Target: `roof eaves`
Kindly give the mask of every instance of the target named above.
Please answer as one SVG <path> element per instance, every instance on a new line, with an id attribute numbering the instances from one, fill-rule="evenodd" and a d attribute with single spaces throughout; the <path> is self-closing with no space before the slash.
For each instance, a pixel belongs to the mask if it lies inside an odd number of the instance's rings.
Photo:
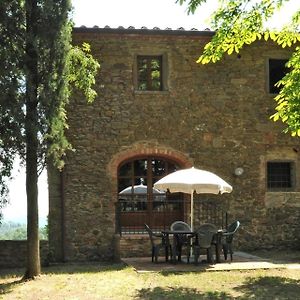
<path id="1" fill-rule="evenodd" d="M 90 27 L 82 26 L 79 27 L 74 27 L 73 30 L 74 33 L 93 33 L 116 34 L 131 34 L 154 35 L 175 35 L 198 36 L 213 36 L 215 32 L 207 28 L 206 30 L 200 31 L 194 28 L 187 30 L 182 27 L 176 28 L 178 29 L 173 29 L 168 27 L 164 29 L 160 29 L 159 27 L 155 27 L 151 29 L 144 26 L 140 28 L 136 28 L 132 26 L 125 28 L 122 25 L 117 28 L 112 28 L 108 26 L 101 28 L 97 26 Z"/>

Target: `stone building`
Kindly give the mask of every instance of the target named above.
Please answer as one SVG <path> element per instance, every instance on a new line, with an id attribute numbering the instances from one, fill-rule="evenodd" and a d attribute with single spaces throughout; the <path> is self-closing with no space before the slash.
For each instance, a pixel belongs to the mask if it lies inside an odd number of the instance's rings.
<path id="1" fill-rule="evenodd" d="M 283 49 L 270 42 L 260 41 L 244 48 L 239 55 L 226 56 L 223 60 L 214 64 L 202 65 L 195 63 L 204 46 L 210 39 L 213 33 L 209 31 L 198 31 L 122 28 L 74 28 L 74 43 L 90 42 L 93 54 L 102 63 L 96 86 L 98 95 L 93 104 L 87 104 L 83 96 L 78 92 L 68 105 L 69 139 L 76 151 L 67 153 L 65 168 L 61 174 L 49 166 L 49 224 L 50 230 L 49 243 L 54 259 L 59 261 L 108 260 L 122 256 L 149 254 L 149 241 L 143 230 L 143 224 L 147 223 L 156 229 L 168 227 L 174 219 L 188 220 L 189 196 L 181 194 L 162 194 L 152 189 L 153 183 L 164 175 L 177 169 L 193 166 L 216 173 L 233 186 L 233 193 L 224 195 L 195 195 L 195 205 L 200 207 L 204 203 L 216 202 L 214 213 L 227 211 L 228 222 L 238 219 L 242 224 L 236 240 L 236 248 L 245 249 L 299 246 L 300 213 L 299 140 L 282 133 L 282 124 L 272 122 L 269 117 L 274 113 L 274 83 L 284 75 L 284 64 L 290 54 L 289 49 Z M 124 189 L 138 186 L 146 188 L 146 192 L 121 193 Z M 213 216 L 203 217 L 195 208 L 195 226 Z"/>

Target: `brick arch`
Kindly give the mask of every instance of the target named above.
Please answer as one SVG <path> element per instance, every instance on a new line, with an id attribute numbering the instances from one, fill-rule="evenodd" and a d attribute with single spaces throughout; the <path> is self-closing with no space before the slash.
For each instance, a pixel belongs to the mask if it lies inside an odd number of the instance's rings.
<path id="1" fill-rule="evenodd" d="M 110 161 L 107 166 L 107 170 L 109 175 L 111 179 L 111 194 L 113 202 L 114 202 L 117 196 L 118 192 L 117 188 L 118 184 L 118 169 L 121 163 L 127 160 L 131 160 L 136 158 L 148 156 L 158 157 L 171 160 L 179 165 L 184 168 L 191 167 L 193 163 L 190 157 L 181 152 L 165 146 L 155 144 L 151 144 L 148 140 L 147 142 L 138 142 L 115 154 Z"/>
<path id="2" fill-rule="evenodd" d="M 118 153 L 113 156 L 108 165 L 108 173 L 113 181 L 117 181 L 118 169 L 119 165 L 124 161 L 144 156 L 155 156 L 171 160 L 175 162 L 184 168 L 192 167 L 193 163 L 191 158 L 185 154 L 170 147 L 154 144 L 156 145 L 152 145 L 147 142 L 143 143 L 139 142 L 141 143 L 137 143 Z"/>

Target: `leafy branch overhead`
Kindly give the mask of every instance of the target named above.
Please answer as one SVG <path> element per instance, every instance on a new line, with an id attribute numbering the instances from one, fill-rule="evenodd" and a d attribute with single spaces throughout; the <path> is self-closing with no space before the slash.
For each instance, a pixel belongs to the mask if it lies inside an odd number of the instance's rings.
<path id="1" fill-rule="evenodd" d="M 95 84 L 95 77 L 97 73 L 100 66 L 98 62 L 94 59 L 91 53 L 91 49 L 89 43 L 83 43 L 81 47 L 77 46 L 73 46 L 70 51 L 68 58 L 68 82 L 80 90 L 82 90 L 86 98 L 89 103 L 93 102 L 97 94 L 93 87 Z"/>
<path id="2" fill-rule="evenodd" d="M 219 0 L 218 8 L 211 17 L 211 26 L 215 33 L 210 42 L 205 45 L 204 49 L 197 62 L 202 64 L 215 63 L 222 59 L 225 54 L 230 55 L 234 53 L 239 53 L 242 48 L 258 40 L 273 41 L 283 48 L 287 47 L 291 47 L 293 53 L 287 64 L 290 71 L 277 84 L 280 88 L 279 94 L 274 98 L 277 103 L 276 112 L 270 117 L 275 121 L 280 120 L 286 125 L 285 132 L 290 132 L 292 136 L 300 136 L 300 92 L 299 85 L 300 49 L 298 45 L 300 38 L 300 1 L 299 8 L 293 15 L 289 22 L 283 26 L 280 30 L 272 30 L 267 28 L 267 22 L 273 16 L 275 12 L 280 12 L 289 0 Z M 177 0 L 176 2 L 182 5 L 186 3 L 188 6 L 187 13 L 194 13 L 198 7 L 206 3 L 206 0 Z"/>

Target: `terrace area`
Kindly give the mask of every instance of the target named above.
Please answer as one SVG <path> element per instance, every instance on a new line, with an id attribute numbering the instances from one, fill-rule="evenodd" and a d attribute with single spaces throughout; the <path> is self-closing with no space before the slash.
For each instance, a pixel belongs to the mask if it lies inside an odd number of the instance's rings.
<path id="1" fill-rule="evenodd" d="M 128 265 L 134 268 L 136 272 L 140 273 L 155 272 L 193 272 L 216 271 L 246 270 L 273 269 L 279 269 L 300 270 L 300 250 L 281 251 L 269 250 L 263 250 L 250 253 L 242 252 L 238 251 L 234 253 L 234 257 L 233 261 L 222 259 L 220 263 L 214 264 L 209 264 L 205 262 L 202 262 L 197 265 L 192 263 L 188 264 L 184 262 L 174 264 L 167 262 L 165 262 L 164 257 L 159 257 L 158 263 L 151 263 L 151 257 L 139 257 L 123 258 L 122 261 Z"/>

